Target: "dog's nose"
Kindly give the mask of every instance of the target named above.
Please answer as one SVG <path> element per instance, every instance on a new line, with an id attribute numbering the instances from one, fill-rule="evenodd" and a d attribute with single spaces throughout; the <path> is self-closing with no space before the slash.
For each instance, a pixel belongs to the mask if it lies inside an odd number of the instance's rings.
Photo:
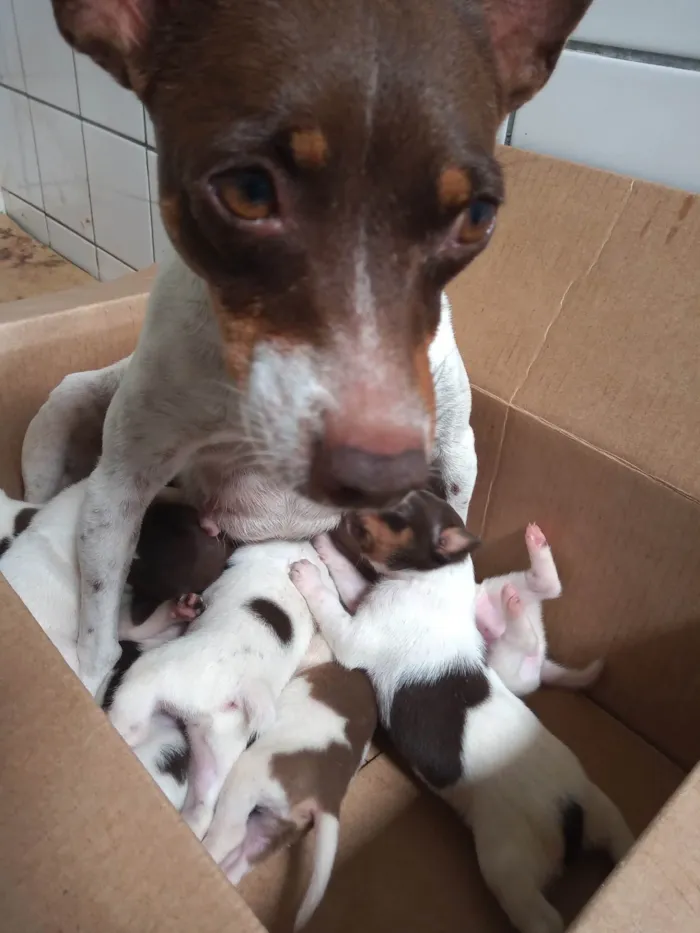
<path id="1" fill-rule="evenodd" d="M 410 431 L 376 436 L 373 442 L 359 444 L 359 438 L 353 442 L 334 437 L 335 432 L 328 432 L 318 443 L 311 463 L 310 492 L 312 498 L 345 508 L 378 507 L 399 499 L 412 490 L 425 487 L 430 477 L 423 436 L 418 432 Z"/>

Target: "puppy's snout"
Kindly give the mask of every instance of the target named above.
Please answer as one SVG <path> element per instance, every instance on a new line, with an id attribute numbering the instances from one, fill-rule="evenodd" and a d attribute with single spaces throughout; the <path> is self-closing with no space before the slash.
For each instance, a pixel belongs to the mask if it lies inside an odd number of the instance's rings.
<path id="1" fill-rule="evenodd" d="M 331 424 L 317 444 L 312 461 L 310 491 L 313 498 L 346 508 L 378 507 L 399 499 L 411 490 L 426 487 L 429 475 L 429 467 L 425 450 L 425 439 L 420 431 L 409 429 L 389 431 L 376 430 L 370 431 L 341 431 Z"/>

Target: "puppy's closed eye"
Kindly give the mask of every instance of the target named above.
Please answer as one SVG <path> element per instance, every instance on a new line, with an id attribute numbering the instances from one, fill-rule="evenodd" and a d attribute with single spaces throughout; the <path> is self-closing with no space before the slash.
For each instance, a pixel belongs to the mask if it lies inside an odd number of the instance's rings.
<path id="1" fill-rule="evenodd" d="M 408 520 L 398 513 L 394 512 L 381 512 L 381 518 L 390 530 L 395 533 L 400 533 L 410 526 Z"/>

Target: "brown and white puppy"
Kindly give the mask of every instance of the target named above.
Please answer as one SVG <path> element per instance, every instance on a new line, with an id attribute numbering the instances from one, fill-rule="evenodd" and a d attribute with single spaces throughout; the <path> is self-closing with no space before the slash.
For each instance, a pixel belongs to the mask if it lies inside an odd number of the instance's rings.
<path id="1" fill-rule="evenodd" d="M 234 765 L 221 791 L 212 824 L 203 843 L 233 883 L 237 883 L 253 866 L 283 846 L 295 842 L 313 827 L 315 834 L 314 868 L 307 892 L 297 914 L 296 930 L 308 921 L 324 895 L 332 871 L 338 840 L 340 807 L 350 781 L 362 763 L 377 722 L 376 703 L 371 685 L 364 672 L 347 670 L 334 661 L 326 645 L 316 636 L 325 648 L 326 658 L 296 676 L 279 696 L 276 721 L 247 749 Z"/>
<path id="2" fill-rule="evenodd" d="M 412 493 L 396 510 L 356 516 L 350 526 L 363 553 L 384 576 L 364 594 L 358 591 L 368 585 L 325 537 L 317 546 L 345 603 L 360 602 L 354 618 L 341 606 L 337 593 L 327 586 L 311 563 L 296 564 L 290 571 L 336 658 L 347 667 L 365 669 L 376 691 L 381 720 L 396 748 L 419 776 L 452 806 L 473 830 L 478 860 L 484 879 L 520 933 L 562 933 L 562 918 L 542 894 L 543 889 L 582 847 L 605 848 L 616 861 L 623 857 L 634 840 L 619 810 L 587 776 L 574 754 L 556 739 L 485 663 L 483 642 L 475 623 L 475 584 L 469 553 L 474 544 L 453 510 L 429 493 Z"/>
<path id="3" fill-rule="evenodd" d="M 90 480 L 79 534 L 82 589 L 79 655 L 84 676 L 98 681 L 115 658 L 118 595 L 146 504 L 173 475 L 184 471 L 191 499 L 237 540 L 302 537 L 334 526 L 340 507 L 386 502 L 424 484 L 434 459 L 464 512 L 474 480 L 473 438 L 465 419 L 466 377 L 457 352 L 442 369 L 430 355 L 441 323 L 441 294 L 448 281 L 487 245 L 503 193 L 502 175 L 494 156 L 495 133 L 503 117 L 543 85 L 589 0 L 366 0 L 287 0 L 225 0 L 192 4 L 189 0 L 53 0 L 59 28 L 76 49 L 89 54 L 142 99 L 152 118 L 157 138 L 161 207 L 165 226 L 177 252 L 155 289 L 140 339 L 106 416 L 101 459 Z M 455 349 L 447 309 L 442 315 L 446 346 Z"/>

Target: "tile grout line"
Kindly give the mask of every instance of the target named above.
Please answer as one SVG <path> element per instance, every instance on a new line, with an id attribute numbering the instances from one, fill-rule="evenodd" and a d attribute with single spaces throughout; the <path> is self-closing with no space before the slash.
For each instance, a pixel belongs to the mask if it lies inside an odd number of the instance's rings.
<path id="1" fill-rule="evenodd" d="M 38 148 L 31 103 L 26 92 L 27 82 L 25 65 L 17 25 L 14 0 L 10 0 L 10 6 L 12 13 L 15 35 L 23 80 L 25 88 L 24 92 L 16 92 L 24 95 L 27 100 L 27 104 L 34 147 L 34 153 L 36 161 L 41 199 L 41 211 L 44 215 L 46 221 L 45 203 L 42 177 L 38 153 Z M 25 200 L 25 203 L 29 204 L 37 209 L 34 205 Z M 48 228 L 47 224 L 47 239 L 49 239 Z M 14 90 L 9 87 L 8 90 Z"/>
<path id="2" fill-rule="evenodd" d="M 0 87 L 24 97 L 31 101 L 38 103 L 72 117 L 82 122 L 112 134 L 126 141 L 141 147 L 149 148 L 145 140 L 138 139 L 129 135 L 100 123 L 85 116 L 81 113 L 76 113 L 68 109 L 42 99 L 27 92 L 11 87 L 0 79 Z M 80 96 L 78 90 L 78 99 L 80 102 Z M 77 70 L 76 73 L 76 83 L 77 81 Z"/>
<path id="3" fill-rule="evenodd" d="M 647 51 L 600 43 L 572 39 L 565 45 L 566 49 L 619 60 L 672 68 L 679 70 L 700 71 L 700 60 L 689 56 L 676 55 L 671 53 Z"/>
<path id="4" fill-rule="evenodd" d="M 90 241 L 81 234 L 71 228 L 54 216 L 38 208 L 8 188 L 3 188 L 6 192 L 10 194 L 19 201 L 42 214 L 46 219 L 51 221 L 77 237 L 88 245 L 100 250 L 118 262 L 125 266 L 131 271 L 140 271 L 101 245 Z"/>
<path id="5" fill-rule="evenodd" d="M 155 239 L 155 233 L 153 219 L 153 212 L 154 202 L 152 196 L 150 161 L 148 157 L 148 150 L 146 150 L 146 161 L 147 179 L 149 199 L 149 218 L 151 233 L 152 256 L 154 262 L 156 262 Z M 159 204 L 156 202 L 157 209 L 159 210 Z M 144 117 L 144 124 L 145 122 L 145 115 Z"/>
<path id="6" fill-rule="evenodd" d="M 95 251 L 95 265 L 99 274 L 99 264 L 96 243 L 96 236 L 94 215 L 88 163 L 83 121 L 82 120 L 82 102 L 75 58 L 75 54 L 72 50 L 73 69 L 76 85 L 76 92 L 78 100 L 78 107 L 80 114 L 80 130 L 83 149 L 85 168 L 85 174 L 89 205 L 92 237 L 92 244 Z"/>

